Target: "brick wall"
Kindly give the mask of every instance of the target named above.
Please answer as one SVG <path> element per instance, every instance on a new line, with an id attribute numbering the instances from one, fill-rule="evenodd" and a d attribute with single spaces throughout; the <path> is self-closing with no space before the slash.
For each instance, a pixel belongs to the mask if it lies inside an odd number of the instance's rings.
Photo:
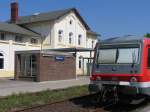
<path id="1" fill-rule="evenodd" d="M 43 56 L 43 54 L 37 53 L 33 55 L 36 55 L 37 59 L 37 72 L 36 77 L 32 77 L 22 76 L 19 71 L 20 71 L 20 55 L 18 54 L 15 55 L 15 78 L 16 80 L 20 80 L 37 81 L 47 81 L 62 80 L 75 79 L 76 77 L 76 60 L 74 56 L 64 56 L 64 61 L 61 61 L 55 60 L 55 54 L 50 56 Z"/>
<path id="2" fill-rule="evenodd" d="M 76 78 L 76 68 L 75 57 L 71 56 L 72 57 L 67 57 L 67 55 L 64 59 L 64 61 L 57 61 L 55 60 L 55 56 L 43 57 L 41 53 L 40 62 L 40 76 L 39 81 L 57 80 L 63 80 L 72 79 Z"/>

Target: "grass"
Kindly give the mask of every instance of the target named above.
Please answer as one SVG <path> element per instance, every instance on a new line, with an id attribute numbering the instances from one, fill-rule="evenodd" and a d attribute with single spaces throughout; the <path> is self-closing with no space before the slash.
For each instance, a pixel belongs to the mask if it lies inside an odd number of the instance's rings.
<path id="1" fill-rule="evenodd" d="M 0 98 L 0 112 L 8 112 L 23 108 L 39 105 L 55 102 L 63 100 L 68 99 L 75 97 L 81 96 L 82 95 L 90 93 L 88 91 L 88 86 L 77 86 L 75 87 L 68 88 L 66 89 L 56 90 L 52 91 L 48 90 L 35 93 L 31 93 L 21 94 L 21 93 L 17 95 L 16 94 L 2 98 Z"/>

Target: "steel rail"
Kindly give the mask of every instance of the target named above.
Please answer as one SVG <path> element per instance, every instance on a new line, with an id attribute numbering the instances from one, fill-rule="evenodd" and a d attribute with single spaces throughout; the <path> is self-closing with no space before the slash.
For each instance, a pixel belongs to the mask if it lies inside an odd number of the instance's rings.
<path id="1" fill-rule="evenodd" d="M 75 97 L 63 100 L 55 102 L 45 104 L 34 106 L 33 106 L 26 108 L 18 110 L 12 111 L 13 112 L 22 112 L 34 109 L 42 107 L 49 106 L 62 103 L 65 102 L 66 102 L 73 99 L 80 99 L 85 97 L 89 97 L 95 94 L 85 94 L 87 95 L 78 96 L 80 97 Z"/>

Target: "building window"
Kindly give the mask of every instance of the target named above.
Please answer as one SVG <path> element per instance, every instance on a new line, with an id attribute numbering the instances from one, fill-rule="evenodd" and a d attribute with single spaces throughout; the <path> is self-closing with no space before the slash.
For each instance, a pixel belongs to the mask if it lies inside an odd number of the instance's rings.
<path id="1" fill-rule="evenodd" d="M 5 37 L 5 33 L 1 33 L 0 36 L 0 40 L 5 40 L 6 38 Z"/>
<path id="2" fill-rule="evenodd" d="M 81 45 L 82 37 L 81 33 L 79 36 L 78 34 L 78 45 Z"/>
<path id="3" fill-rule="evenodd" d="M 63 30 L 59 30 L 58 33 L 58 41 L 61 42 L 62 42 L 63 34 Z"/>
<path id="4" fill-rule="evenodd" d="M 83 68 L 82 67 L 82 62 L 80 58 L 79 60 L 79 69 Z"/>
<path id="5" fill-rule="evenodd" d="M 71 26 L 73 24 L 73 20 L 71 20 L 69 22 Z"/>
<path id="6" fill-rule="evenodd" d="M 69 34 L 69 44 L 72 44 L 73 42 L 73 33 L 71 31 Z"/>
<path id="7" fill-rule="evenodd" d="M 38 40 L 33 38 L 31 38 L 31 44 L 37 44 L 38 42 Z"/>
<path id="8" fill-rule="evenodd" d="M 15 36 L 15 41 L 18 42 L 22 42 L 23 38 L 24 37 L 19 36 Z"/>
<path id="9" fill-rule="evenodd" d="M 94 41 L 92 39 L 92 48 L 94 48 Z"/>
<path id="10" fill-rule="evenodd" d="M 0 55 L 0 69 L 4 69 L 4 56 L 1 52 Z"/>

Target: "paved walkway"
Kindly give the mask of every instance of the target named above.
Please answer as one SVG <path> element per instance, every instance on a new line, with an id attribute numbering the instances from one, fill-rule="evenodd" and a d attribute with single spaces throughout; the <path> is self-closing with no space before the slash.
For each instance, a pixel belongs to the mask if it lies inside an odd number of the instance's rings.
<path id="1" fill-rule="evenodd" d="M 40 82 L 33 82 L 17 81 L 5 79 L 0 79 L 0 96 L 5 96 L 10 95 L 15 93 L 16 94 L 21 93 L 34 92 L 38 92 L 43 90 L 47 90 L 50 89 L 48 90 L 60 89 L 74 86 L 81 85 L 85 85 L 90 83 L 90 81 L 88 77 L 79 77 L 79 78 L 71 80 L 58 81 L 54 81 Z"/>

